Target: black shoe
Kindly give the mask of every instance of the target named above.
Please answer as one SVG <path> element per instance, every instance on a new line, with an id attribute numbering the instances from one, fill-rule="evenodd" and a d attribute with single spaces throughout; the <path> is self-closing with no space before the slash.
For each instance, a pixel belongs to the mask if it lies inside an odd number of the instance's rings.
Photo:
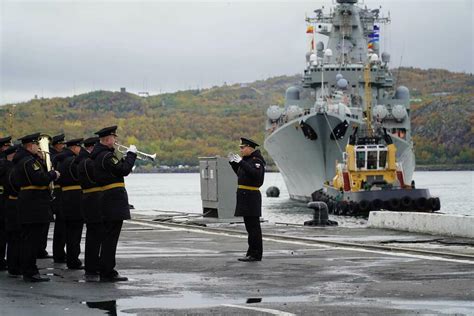
<path id="1" fill-rule="evenodd" d="M 52 254 L 51 256 L 47 251 L 43 251 L 45 252 L 42 252 L 37 255 L 37 259 L 46 259 L 53 258 Z"/>
<path id="2" fill-rule="evenodd" d="M 0 271 L 6 271 L 7 269 L 7 265 L 6 260 L 0 260 Z"/>
<path id="3" fill-rule="evenodd" d="M 68 264 L 67 268 L 70 270 L 83 270 L 84 268 L 85 267 L 81 264 L 77 265 L 73 265 L 69 266 Z"/>
<path id="4" fill-rule="evenodd" d="M 98 273 L 85 273 L 84 276 L 84 280 L 87 282 L 98 282 L 100 281 L 100 277 Z"/>
<path id="5" fill-rule="evenodd" d="M 58 259 L 54 259 L 54 263 L 66 263 L 66 259 L 64 258 L 60 258 Z"/>
<path id="6" fill-rule="evenodd" d="M 8 270 L 9 277 L 18 277 L 22 275 L 21 271 L 17 270 L 10 270 L 9 272 Z"/>
<path id="7" fill-rule="evenodd" d="M 115 282 L 128 281 L 128 278 L 126 277 L 120 276 L 119 274 L 115 274 L 117 275 L 107 276 L 101 275 L 100 278 L 100 282 Z"/>
<path id="8" fill-rule="evenodd" d="M 251 256 L 246 256 L 242 258 L 237 259 L 239 260 L 237 261 L 247 262 L 251 262 L 260 261 L 262 260 Z"/>
<path id="9" fill-rule="evenodd" d="M 37 274 L 36 274 L 32 276 L 23 275 L 23 280 L 26 282 L 46 282 L 50 281 L 50 279 L 46 277 L 42 277 L 41 275 Z"/>

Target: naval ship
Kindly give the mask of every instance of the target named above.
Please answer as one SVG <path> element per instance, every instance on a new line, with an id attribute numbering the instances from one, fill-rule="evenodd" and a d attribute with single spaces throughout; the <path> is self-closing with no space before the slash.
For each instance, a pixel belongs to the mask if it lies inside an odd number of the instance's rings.
<path id="1" fill-rule="evenodd" d="M 289 87 L 286 91 L 284 108 L 272 104 L 267 110 L 265 148 L 278 167 L 285 182 L 291 199 L 305 201 L 311 200 L 311 194 L 331 181 L 335 175 L 337 163 L 344 160 L 344 151 L 350 136 L 356 128 L 363 129 L 370 125 L 374 134 L 382 137 L 384 129 L 388 132 L 397 149 L 396 158 L 402 168 L 405 182 L 411 183 L 415 165 L 415 158 L 410 126 L 410 90 L 404 86 L 396 86 L 396 81 L 389 68 L 390 56 L 389 52 L 380 52 L 380 44 L 381 29 L 390 22 L 390 16 L 383 17 L 378 9 L 369 9 L 358 4 L 358 0 L 337 0 L 337 4 L 326 13 L 324 8 L 315 10 L 315 16 L 306 18 L 311 47 L 306 56 L 306 64 L 301 85 Z M 327 45 L 324 44 L 323 39 L 327 39 Z"/>

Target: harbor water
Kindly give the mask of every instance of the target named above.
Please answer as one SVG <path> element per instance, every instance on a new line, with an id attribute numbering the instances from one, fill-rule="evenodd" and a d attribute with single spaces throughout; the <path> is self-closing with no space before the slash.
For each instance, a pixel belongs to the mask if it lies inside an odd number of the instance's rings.
<path id="1" fill-rule="evenodd" d="M 175 173 L 173 174 L 132 174 L 126 178 L 126 184 L 129 195 L 130 203 L 134 205 L 136 211 L 147 211 L 152 214 L 154 210 L 184 212 L 194 214 L 202 214 L 200 190 L 200 173 Z M 474 216 L 474 171 L 420 171 L 415 173 L 414 179 L 418 188 L 430 188 L 432 195 L 441 197 L 441 212 L 446 214 L 469 215 Z M 263 218 L 271 222 L 280 222 L 300 224 L 312 218 L 312 211 L 303 203 L 290 200 L 284 181 L 279 173 L 266 173 L 265 182 L 261 189 L 263 200 Z M 366 224 L 366 219 L 334 216 L 333 219 L 337 220 L 342 226 L 357 226 Z M 276 198 L 267 198 L 265 194 L 266 189 L 271 186 L 277 186 L 280 190 L 280 196 Z"/>

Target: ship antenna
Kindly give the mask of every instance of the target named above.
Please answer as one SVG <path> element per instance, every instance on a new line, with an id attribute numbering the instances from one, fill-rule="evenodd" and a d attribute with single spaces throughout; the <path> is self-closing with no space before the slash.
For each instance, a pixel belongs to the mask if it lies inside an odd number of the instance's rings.
<path id="1" fill-rule="evenodd" d="M 404 52 L 405 44 L 403 44 L 402 51 L 402 53 L 400 57 L 400 61 L 397 73 L 396 80 L 394 86 L 397 86 L 401 81 L 401 68 Z"/>

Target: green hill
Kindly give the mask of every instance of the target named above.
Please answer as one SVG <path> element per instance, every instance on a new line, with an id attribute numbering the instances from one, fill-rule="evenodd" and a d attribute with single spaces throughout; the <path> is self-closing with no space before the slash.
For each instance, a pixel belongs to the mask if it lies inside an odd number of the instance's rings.
<path id="1" fill-rule="evenodd" d="M 156 95 L 145 98 L 129 93 L 98 91 L 66 98 L 38 99 L 15 105 L 0 106 L 0 114 L 6 124 L 0 125 L 0 135 L 12 134 L 16 138 L 31 132 L 42 131 L 52 135 L 63 132 L 70 138 L 91 136 L 99 128 L 110 125 L 119 125 L 120 142 L 124 144 L 136 144 L 139 149 L 149 153 L 156 152 L 160 164 L 171 165 L 185 164 L 196 165 L 198 156 L 226 155 L 229 151 L 237 151 L 236 143 L 240 136 L 245 135 L 263 144 L 265 114 L 266 108 L 272 104 L 283 104 L 284 93 L 287 87 L 300 81 L 301 76 L 281 76 L 246 84 L 240 84 Z M 410 87 L 413 98 L 419 99 L 412 106 L 412 124 L 418 160 L 420 164 L 474 163 L 473 135 L 474 131 L 474 80 L 472 75 L 432 69 L 401 68 L 399 83 Z"/>

